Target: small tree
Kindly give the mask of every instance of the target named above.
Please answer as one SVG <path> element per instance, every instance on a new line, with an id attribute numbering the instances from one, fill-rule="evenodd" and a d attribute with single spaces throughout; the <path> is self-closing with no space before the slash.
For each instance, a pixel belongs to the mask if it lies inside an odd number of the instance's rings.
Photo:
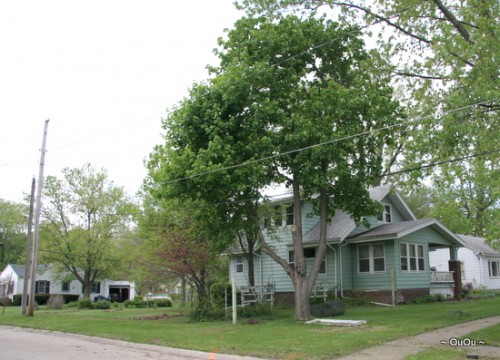
<path id="1" fill-rule="evenodd" d="M 144 211 L 139 220 L 139 233 L 145 240 L 143 248 L 146 252 L 147 266 L 155 275 L 158 279 L 183 279 L 195 289 L 198 299 L 198 308 L 203 311 L 211 310 L 210 295 L 210 287 L 220 270 L 219 263 L 220 249 L 215 238 L 217 234 L 217 225 L 212 223 L 210 209 L 200 203 L 156 200 L 147 196 L 144 202 Z"/>

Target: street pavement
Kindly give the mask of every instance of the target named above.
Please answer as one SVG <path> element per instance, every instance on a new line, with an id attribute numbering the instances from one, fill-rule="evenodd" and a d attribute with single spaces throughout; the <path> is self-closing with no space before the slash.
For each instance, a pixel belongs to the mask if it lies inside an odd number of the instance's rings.
<path id="1" fill-rule="evenodd" d="M 152 345 L 132 343 L 116 340 L 50 331 L 28 329 L 16 327 L 0 326 L 0 360 L 87 360 L 91 359 L 100 360 L 226 360 L 264 360 L 251 357 L 241 357 L 234 355 L 218 354 L 215 349 L 211 353 L 170 348 Z"/>

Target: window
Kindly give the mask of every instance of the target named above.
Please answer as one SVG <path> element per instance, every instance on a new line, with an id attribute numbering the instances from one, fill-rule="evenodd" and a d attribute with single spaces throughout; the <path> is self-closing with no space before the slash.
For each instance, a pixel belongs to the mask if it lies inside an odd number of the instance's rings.
<path id="1" fill-rule="evenodd" d="M 283 214 L 282 207 L 280 206 L 275 206 L 274 209 L 274 224 L 276 227 L 280 227 L 283 226 Z"/>
<path id="2" fill-rule="evenodd" d="M 91 292 L 92 293 L 98 293 L 102 292 L 100 290 L 100 284 L 101 286 L 100 282 L 94 283 L 96 282 L 92 283 Z"/>
<path id="3" fill-rule="evenodd" d="M 39 294 L 49 294 L 50 292 L 50 281 L 40 280 L 41 281 L 36 281 L 36 293 Z"/>
<path id="4" fill-rule="evenodd" d="M 360 245 L 358 248 L 358 271 L 361 273 L 366 273 L 385 272 L 385 265 L 384 244 L 371 244 L 369 245 Z"/>
<path id="5" fill-rule="evenodd" d="M 236 259 L 236 272 L 238 273 L 242 273 L 244 268 L 243 267 L 243 256 L 237 256 Z"/>
<path id="6" fill-rule="evenodd" d="M 421 271 L 425 270 L 424 247 L 423 245 L 406 243 L 400 243 L 400 251 L 401 271 Z"/>
<path id="7" fill-rule="evenodd" d="M 294 209 L 293 204 L 282 204 L 278 205 L 272 207 L 271 219 L 268 215 L 264 217 L 264 228 L 269 229 L 271 226 L 280 227 L 288 225 L 294 225 Z"/>
<path id="8" fill-rule="evenodd" d="M 294 209 L 293 204 L 290 204 L 285 207 L 285 215 L 286 225 L 293 225 L 294 223 Z"/>
<path id="9" fill-rule="evenodd" d="M 500 277 L 500 261 L 489 261 L 489 277 Z"/>
<path id="10" fill-rule="evenodd" d="M 391 206 L 389 205 L 383 205 L 383 209 L 382 213 L 380 213 L 378 217 L 378 221 L 389 223 L 392 221 L 391 212 Z"/>
<path id="11" fill-rule="evenodd" d="M 61 287 L 61 291 L 64 292 L 69 292 L 70 288 L 70 282 L 62 282 Z"/>
<path id="12" fill-rule="evenodd" d="M 316 248 L 312 247 L 314 248 L 306 248 L 303 250 L 305 259 L 306 259 L 306 264 L 308 259 L 312 259 L 310 263 L 311 268 L 314 260 L 316 256 Z M 291 266 L 293 270 L 295 265 L 294 255 L 294 251 L 292 250 L 293 251 L 289 251 L 288 256 L 289 257 L 288 262 L 290 266 Z M 321 274 L 327 273 L 326 272 L 326 252 L 321 264 L 319 272 Z"/>
<path id="13" fill-rule="evenodd" d="M 288 262 L 292 269 L 296 269 L 295 268 L 294 251 L 293 250 L 288 252 Z"/>

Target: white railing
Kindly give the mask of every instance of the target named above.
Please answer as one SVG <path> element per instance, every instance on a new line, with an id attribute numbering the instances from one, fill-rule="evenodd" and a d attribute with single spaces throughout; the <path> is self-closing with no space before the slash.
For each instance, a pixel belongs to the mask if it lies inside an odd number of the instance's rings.
<path id="1" fill-rule="evenodd" d="M 454 272 L 435 271 L 431 271 L 431 283 L 452 283 L 454 282 L 453 277 Z"/>

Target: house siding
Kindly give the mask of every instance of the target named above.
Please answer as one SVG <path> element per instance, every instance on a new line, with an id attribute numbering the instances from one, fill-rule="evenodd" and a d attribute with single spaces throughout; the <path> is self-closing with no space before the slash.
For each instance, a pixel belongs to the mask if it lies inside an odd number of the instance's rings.
<path id="1" fill-rule="evenodd" d="M 471 283 L 474 288 L 484 287 L 486 289 L 500 289 L 500 277 L 490 277 L 488 260 L 499 261 L 500 259 L 500 253 L 498 257 L 477 256 L 473 250 L 464 247 L 458 249 L 457 257 L 462 263 L 462 284 Z M 448 271 L 448 263 L 450 256 L 448 249 L 436 249 L 438 250 L 431 251 L 429 256 L 431 266 L 435 267 L 437 271 Z"/>
<path id="2" fill-rule="evenodd" d="M 83 292 L 81 283 L 79 281 L 75 280 L 70 281 L 69 287 L 69 291 L 63 291 L 62 286 L 63 282 L 53 275 L 50 266 L 40 265 L 41 270 L 38 270 L 36 274 L 36 281 L 50 281 L 49 294 L 65 294 L 82 296 Z M 102 280 L 99 293 L 91 293 L 91 299 L 98 295 L 109 296 L 109 286 L 115 285 L 118 286 L 129 286 L 129 297 L 132 301 L 135 295 L 135 284 L 133 283 L 117 281 Z M 12 279 L 14 282 L 14 292 L 10 295 L 11 300 L 14 295 L 22 294 L 24 285 L 24 277 L 19 277 L 12 267 L 8 265 L 1 275 L 2 281 L 9 278 L 11 273 L 13 274 Z"/>

